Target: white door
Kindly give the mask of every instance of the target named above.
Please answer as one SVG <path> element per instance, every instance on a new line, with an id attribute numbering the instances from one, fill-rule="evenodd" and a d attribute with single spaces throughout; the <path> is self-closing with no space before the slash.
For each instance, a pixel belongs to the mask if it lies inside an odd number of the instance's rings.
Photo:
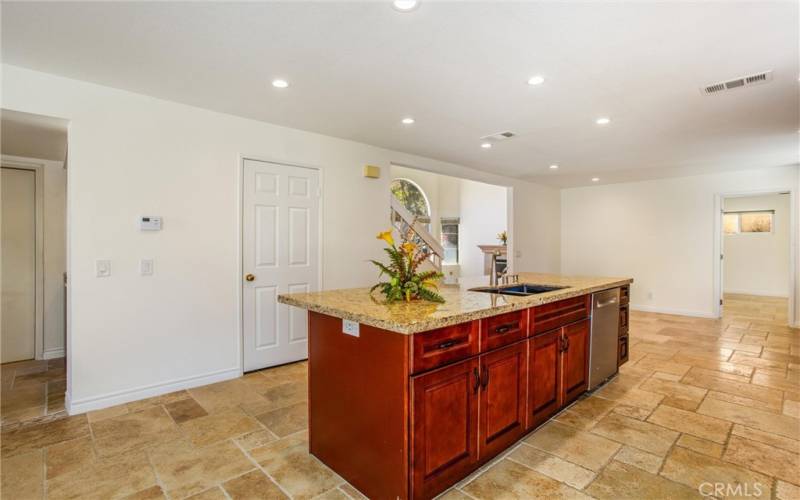
<path id="1" fill-rule="evenodd" d="M 277 303 L 277 294 L 317 291 L 319 284 L 319 170 L 252 160 L 244 160 L 243 173 L 243 310 L 244 370 L 248 371 L 290 362 L 307 358 L 307 311 Z"/>
<path id="2" fill-rule="evenodd" d="M 35 357 L 35 325 L 36 321 L 35 286 L 36 216 L 36 176 L 35 171 L 3 167 L 0 182 L 2 186 L 2 249 L 2 308 L 1 335 L 2 363 L 31 359 Z"/>

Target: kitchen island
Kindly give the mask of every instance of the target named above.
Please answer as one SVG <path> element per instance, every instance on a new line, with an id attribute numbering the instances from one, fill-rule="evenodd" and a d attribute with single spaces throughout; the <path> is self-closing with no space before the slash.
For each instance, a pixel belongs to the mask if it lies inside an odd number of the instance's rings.
<path id="1" fill-rule="evenodd" d="M 617 366 L 627 360 L 627 314 L 630 279 L 582 277 L 521 273 L 518 281 L 559 288 L 527 296 L 469 291 L 482 282 L 440 288 L 445 304 L 423 302 L 384 304 L 377 292 L 371 297 L 366 288 L 280 295 L 279 302 L 308 310 L 309 354 L 309 451 L 370 498 L 382 499 L 432 498 L 494 457 L 583 394 L 588 388 L 591 293 L 620 288 L 619 348 L 617 352 Z"/>

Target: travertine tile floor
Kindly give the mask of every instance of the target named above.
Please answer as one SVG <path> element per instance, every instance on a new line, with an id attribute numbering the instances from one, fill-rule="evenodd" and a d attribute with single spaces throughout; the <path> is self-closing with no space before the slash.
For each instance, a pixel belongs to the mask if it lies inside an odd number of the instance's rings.
<path id="1" fill-rule="evenodd" d="M 573 405 L 503 455 L 446 493 L 444 498 L 554 498 L 675 499 L 707 496 L 800 499 L 800 331 L 785 327 L 786 300 L 731 295 L 722 321 L 633 312 L 631 320 L 631 360 L 613 382 Z M 197 499 L 318 498 L 333 499 L 362 498 L 357 491 L 307 453 L 306 414 L 306 365 L 301 363 L 246 375 L 242 378 L 82 415 L 36 424 L 8 424 L 2 431 L 2 497 L 10 499 L 73 498 L 193 498 Z"/>

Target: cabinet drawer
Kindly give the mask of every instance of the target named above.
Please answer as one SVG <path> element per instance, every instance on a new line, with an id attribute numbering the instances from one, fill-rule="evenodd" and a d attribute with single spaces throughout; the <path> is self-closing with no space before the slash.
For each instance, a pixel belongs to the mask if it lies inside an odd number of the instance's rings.
<path id="1" fill-rule="evenodd" d="M 413 335 L 411 369 L 412 373 L 418 373 L 476 355 L 479 351 L 479 321 L 472 321 L 426 332 L 418 333 Z"/>
<path id="2" fill-rule="evenodd" d="M 528 337 L 528 310 L 523 310 L 503 314 L 487 318 L 481 320 L 481 352 L 485 352 L 506 345 Z"/>
<path id="3" fill-rule="evenodd" d="M 618 367 L 622 365 L 628 361 L 629 355 L 629 348 L 628 341 L 629 337 L 626 335 L 619 338 L 618 359 Z"/>
<path id="4" fill-rule="evenodd" d="M 631 286 L 627 285 L 620 288 L 620 305 L 626 305 L 629 303 L 630 297 L 630 287 Z"/>
<path id="5" fill-rule="evenodd" d="M 541 333 L 571 323 L 587 318 L 589 315 L 590 295 L 585 295 L 535 307 L 530 309 L 530 329 L 532 334 Z"/>

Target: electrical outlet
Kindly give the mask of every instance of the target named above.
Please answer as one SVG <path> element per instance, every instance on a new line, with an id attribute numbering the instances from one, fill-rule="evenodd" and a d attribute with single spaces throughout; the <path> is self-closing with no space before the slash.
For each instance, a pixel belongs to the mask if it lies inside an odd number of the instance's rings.
<path id="1" fill-rule="evenodd" d="M 141 276 L 152 276 L 154 271 L 154 259 L 140 259 L 140 267 L 139 271 Z"/>
<path id="2" fill-rule="evenodd" d="M 342 322 L 342 329 L 343 333 L 356 337 L 359 337 L 359 323 L 354 321 L 344 319 Z"/>
<path id="3" fill-rule="evenodd" d="M 96 277 L 107 277 L 111 276 L 111 261 L 103 259 L 104 260 L 96 260 Z"/>

